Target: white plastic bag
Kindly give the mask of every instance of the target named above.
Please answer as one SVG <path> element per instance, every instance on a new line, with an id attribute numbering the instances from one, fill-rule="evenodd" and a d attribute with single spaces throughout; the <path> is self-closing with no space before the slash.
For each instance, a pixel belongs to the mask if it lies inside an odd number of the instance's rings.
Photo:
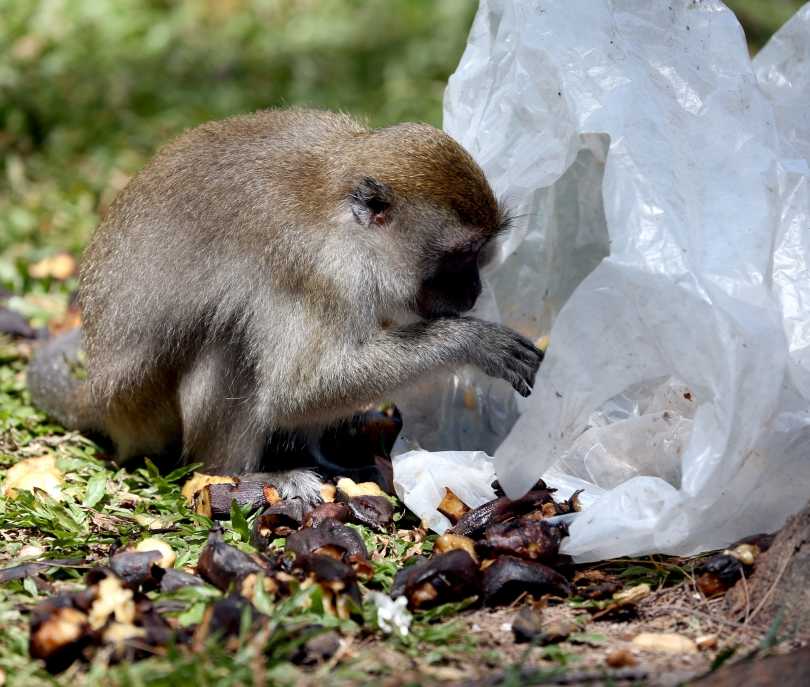
<path id="1" fill-rule="evenodd" d="M 585 511 L 574 521 L 564 549 L 581 561 L 654 552 L 685 554 L 720 546 L 757 531 L 772 531 L 807 502 L 810 487 L 810 5 L 805 6 L 751 62 L 741 28 L 733 14 L 719 1 L 571 0 L 565 3 L 482 0 L 463 58 L 447 89 L 444 127 L 480 161 L 497 193 L 513 208 L 519 220 L 492 275 L 484 313 L 534 337 L 551 331 L 551 345 L 531 398 L 519 402 L 500 384 L 471 373 L 451 377 L 403 401 L 407 432 L 428 449 L 495 449 L 497 478 L 511 497 L 523 493 L 541 475 L 564 492 L 584 487 Z"/>

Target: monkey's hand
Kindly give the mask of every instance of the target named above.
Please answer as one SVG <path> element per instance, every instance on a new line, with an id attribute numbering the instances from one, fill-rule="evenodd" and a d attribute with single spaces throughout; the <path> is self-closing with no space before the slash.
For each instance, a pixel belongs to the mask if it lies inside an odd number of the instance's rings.
<path id="1" fill-rule="evenodd" d="M 468 322 L 472 334 L 469 351 L 472 362 L 488 375 L 506 380 L 524 397 L 529 396 L 535 381 L 535 376 L 544 355 L 529 339 L 504 326 L 474 318 L 459 318 Z"/>

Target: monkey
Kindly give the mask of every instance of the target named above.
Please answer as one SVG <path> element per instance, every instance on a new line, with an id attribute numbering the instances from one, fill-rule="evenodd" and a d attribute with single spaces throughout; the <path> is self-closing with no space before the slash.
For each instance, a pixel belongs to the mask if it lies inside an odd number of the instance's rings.
<path id="1" fill-rule="evenodd" d="M 510 383 L 523 397 L 530 394 L 543 355 L 529 339 L 502 325 L 468 316 L 482 290 L 480 270 L 494 255 L 497 237 L 508 228 L 508 217 L 475 160 L 447 134 L 427 124 L 404 123 L 374 130 L 349 115 L 309 109 L 272 109 L 199 125 L 163 147 L 116 197 L 88 244 L 80 266 L 78 294 L 82 329 L 51 341 L 32 358 L 27 379 L 34 402 L 68 427 L 109 437 L 121 462 L 139 455 L 179 454 L 185 461 L 201 462 L 206 471 L 242 475 L 271 467 L 267 447 L 273 437 L 316 431 L 351 415 L 359 406 L 387 398 L 412 381 L 468 364 Z M 298 469 L 283 473 L 283 492 L 311 496 L 318 479 Z M 87 378 L 70 377 L 66 365 L 83 350 Z"/>

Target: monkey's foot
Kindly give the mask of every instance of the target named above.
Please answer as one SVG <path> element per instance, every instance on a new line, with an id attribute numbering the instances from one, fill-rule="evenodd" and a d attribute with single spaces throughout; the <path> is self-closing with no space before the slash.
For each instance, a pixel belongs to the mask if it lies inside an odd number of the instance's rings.
<path id="1" fill-rule="evenodd" d="M 307 504 L 316 505 L 322 501 L 320 491 L 323 483 L 318 475 L 311 470 L 303 469 L 293 469 L 284 471 L 272 472 L 252 473 L 240 476 L 241 480 L 266 482 L 275 486 L 283 499 L 300 498 Z"/>

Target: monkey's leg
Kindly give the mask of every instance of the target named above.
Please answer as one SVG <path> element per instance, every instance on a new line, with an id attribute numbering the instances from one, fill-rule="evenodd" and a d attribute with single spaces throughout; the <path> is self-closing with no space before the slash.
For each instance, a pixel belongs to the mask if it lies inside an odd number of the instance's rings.
<path id="1" fill-rule="evenodd" d="M 183 428 L 183 451 L 186 461 L 203 462 L 204 470 L 216 473 L 241 475 L 248 479 L 262 479 L 273 483 L 284 498 L 300 497 L 309 502 L 318 501 L 321 481 L 312 471 L 304 469 L 291 469 L 269 472 L 257 472 L 265 467 L 266 426 L 255 415 L 255 383 L 252 371 L 247 368 L 234 350 L 211 346 L 200 354 L 191 368 L 183 375 L 179 387 L 179 396 Z"/>
<path id="2" fill-rule="evenodd" d="M 254 470 L 259 466 L 263 434 L 254 419 L 252 399 L 253 387 L 251 374 L 237 358 L 238 353 L 221 346 L 212 345 L 200 351 L 193 363 L 183 374 L 178 384 L 178 396 L 182 423 L 183 453 L 186 461 L 203 462 L 205 470 L 233 474 L 238 474 Z"/>

